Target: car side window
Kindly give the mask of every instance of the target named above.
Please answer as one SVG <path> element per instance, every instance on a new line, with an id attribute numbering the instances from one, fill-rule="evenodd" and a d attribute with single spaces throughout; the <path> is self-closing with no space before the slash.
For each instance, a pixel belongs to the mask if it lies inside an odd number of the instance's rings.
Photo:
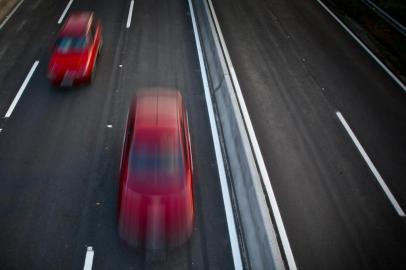
<path id="1" fill-rule="evenodd" d="M 185 132 L 185 128 L 186 128 L 184 119 L 184 115 L 183 113 L 181 120 L 181 134 L 183 149 L 185 160 L 186 163 L 189 159 L 188 150 L 188 144 Z"/>
<path id="2" fill-rule="evenodd" d="M 96 22 L 95 20 L 92 22 L 91 31 L 94 38 L 96 35 L 97 27 L 96 26 Z"/>
<path id="3" fill-rule="evenodd" d="M 133 129 L 134 125 L 133 117 L 130 116 L 128 119 L 127 127 L 126 132 L 125 140 L 124 144 L 125 150 L 124 149 L 126 156 L 128 153 L 129 149 L 131 146 L 131 137 L 133 133 Z"/>
<path id="4" fill-rule="evenodd" d="M 130 117 L 128 121 L 129 121 L 129 123 L 127 131 L 127 136 L 128 138 L 126 139 L 130 140 L 133 133 L 134 121 L 133 117 Z"/>
<path id="5" fill-rule="evenodd" d="M 97 38 L 96 37 L 97 29 L 97 20 L 94 18 L 91 25 L 90 32 L 91 34 L 93 39 Z"/>
<path id="6" fill-rule="evenodd" d="M 93 28 L 93 25 L 94 23 L 92 22 L 90 29 L 87 35 L 87 41 L 90 46 L 94 41 L 95 35 Z"/>

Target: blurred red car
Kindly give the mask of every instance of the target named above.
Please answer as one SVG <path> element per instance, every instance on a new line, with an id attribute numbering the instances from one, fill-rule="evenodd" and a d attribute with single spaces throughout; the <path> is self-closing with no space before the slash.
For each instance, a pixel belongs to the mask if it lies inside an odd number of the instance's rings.
<path id="1" fill-rule="evenodd" d="M 128 117 L 122 156 L 118 208 L 118 229 L 120 237 L 126 241 L 129 245 L 149 249 L 162 249 L 178 246 L 187 241 L 192 234 L 194 219 L 194 210 L 192 158 L 187 115 L 181 95 L 178 91 L 163 89 L 151 89 L 141 92 L 136 95 L 129 113 Z"/>
<path id="2" fill-rule="evenodd" d="M 96 61 L 101 49 L 102 43 L 102 29 L 100 21 L 96 19 L 93 12 L 74 12 L 66 21 L 59 33 L 48 65 L 48 77 L 54 85 L 67 86 L 71 86 L 76 83 L 89 83 L 94 77 Z"/>

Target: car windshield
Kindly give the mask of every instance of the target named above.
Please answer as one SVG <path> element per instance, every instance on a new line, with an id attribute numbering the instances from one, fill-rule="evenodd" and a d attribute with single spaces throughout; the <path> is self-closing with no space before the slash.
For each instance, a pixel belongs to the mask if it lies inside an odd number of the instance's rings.
<path id="1" fill-rule="evenodd" d="M 151 175 L 153 174 L 157 177 L 151 177 L 157 180 L 172 177 L 178 178 L 177 176 L 183 174 L 183 159 L 179 141 L 176 141 L 173 136 L 161 136 L 157 142 L 150 140 L 140 143 L 139 140 L 133 145 L 130 155 L 130 162 L 132 170 L 138 175 Z"/>
<path id="2" fill-rule="evenodd" d="M 84 37 L 61 37 L 57 39 L 56 46 L 57 50 L 63 53 L 74 50 L 75 51 L 80 51 L 84 50 L 87 46 L 87 39 L 84 35 Z"/>

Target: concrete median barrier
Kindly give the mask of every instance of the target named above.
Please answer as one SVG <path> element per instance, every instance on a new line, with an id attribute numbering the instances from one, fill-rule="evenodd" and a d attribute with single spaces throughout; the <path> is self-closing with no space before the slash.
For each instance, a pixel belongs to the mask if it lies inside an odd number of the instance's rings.
<path id="1" fill-rule="evenodd" d="M 0 25 L 6 17 L 7 17 L 14 7 L 18 2 L 20 0 L 0 0 Z"/>
<path id="2" fill-rule="evenodd" d="M 272 221 L 271 211 L 266 201 L 260 176 L 235 91 L 233 81 L 229 71 L 230 67 L 226 60 L 218 24 L 207 0 L 194 0 L 193 2 L 198 22 L 199 32 L 201 39 L 210 86 L 212 96 L 215 104 L 217 120 L 222 134 L 222 142 L 231 178 L 230 184 L 235 196 L 234 202 L 237 210 L 240 236 L 243 240 L 242 249 L 246 268 L 253 269 L 285 269 L 284 261 L 281 254 L 275 230 Z"/>

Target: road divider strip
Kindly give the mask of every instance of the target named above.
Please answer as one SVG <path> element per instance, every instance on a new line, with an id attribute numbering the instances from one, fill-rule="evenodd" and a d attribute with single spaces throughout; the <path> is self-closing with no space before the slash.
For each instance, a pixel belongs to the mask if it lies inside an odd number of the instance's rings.
<path id="1" fill-rule="evenodd" d="M 132 0 L 130 3 L 129 11 L 127 20 L 126 27 L 127 29 L 130 28 L 131 24 L 132 16 L 133 12 L 134 0 Z"/>
<path id="2" fill-rule="evenodd" d="M 194 4 L 205 62 L 218 125 L 221 132 L 220 141 L 230 177 L 230 189 L 233 193 L 236 220 L 238 221 L 239 237 L 243 240 L 240 243 L 245 266 L 250 269 L 286 269 L 285 262 L 290 269 L 295 270 L 296 266 L 272 189 L 263 159 L 253 131 L 237 79 L 211 0 L 198 1 L 192 0 Z M 285 257 L 281 254 L 277 234 L 278 232 L 283 248 Z M 276 226 L 275 227 L 272 218 L 275 218 Z"/>
<path id="3" fill-rule="evenodd" d="M 39 63 L 38 59 L 37 61 L 34 62 L 34 63 L 26 77 L 12 103 L 6 113 L 4 117 L 5 118 L 9 118 L 22 95 L 27 86 L 37 67 Z"/>
<path id="4" fill-rule="evenodd" d="M 65 16 L 73 2 L 73 0 L 70 0 L 65 8 L 58 21 L 58 24 L 61 24 Z"/>
<path id="5" fill-rule="evenodd" d="M 335 15 L 321 0 L 317 0 L 317 1 L 338 23 L 360 46 L 364 49 L 381 68 L 402 88 L 402 90 L 406 92 L 406 87 L 402 81 L 380 60 L 352 31 L 344 24 L 344 22 Z"/>
<path id="6" fill-rule="evenodd" d="M 92 247 L 90 246 L 88 247 L 87 248 L 86 255 L 83 270 L 91 270 L 92 268 L 94 256 L 94 251 Z"/>
<path id="7" fill-rule="evenodd" d="M 365 150 L 358 140 L 347 122 L 343 116 L 338 110 L 336 114 L 341 123 L 349 135 L 358 150 L 367 164 L 369 168 L 373 174 L 389 200 L 395 209 L 399 216 L 404 217 L 405 217 L 405 214 L 401 207 L 390 190 L 386 184 L 384 180 L 367 154 Z"/>
<path id="8" fill-rule="evenodd" d="M 4 26 L 17 10 L 21 5 L 24 1 L 25 0 L 21 0 L 8 15 L 6 15 L 4 20 L 3 21 L 0 25 L 0 31 Z"/>
<path id="9" fill-rule="evenodd" d="M 243 118 L 254 155 L 263 184 L 265 187 L 265 193 L 271 206 L 277 228 L 288 263 L 289 269 L 293 270 L 297 268 L 283 222 L 281 215 L 271 183 L 269 175 L 261 152 L 251 120 L 245 102 L 230 56 L 215 13 L 211 0 L 209 0 L 209 4 L 212 11 L 218 33 L 228 68 L 237 98 L 242 116 Z"/>
<path id="10" fill-rule="evenodd" d="M 225 210 L 228 229 L 234 265 L 234 269 L 239 270 L 243 269 L 240 249 L 233 211 L 227 179 L 220 142 L 219 135 L 217 128 L 208 80 L 201 46 L 200 37 L 198 31 L 193 5 L 190 0 L 188 0 L 194 33 L 195 41 L 197 48 L 199 62 L 202 79 L 205 95 L 211 130 L 215 152 L 221 188 Z"/>

